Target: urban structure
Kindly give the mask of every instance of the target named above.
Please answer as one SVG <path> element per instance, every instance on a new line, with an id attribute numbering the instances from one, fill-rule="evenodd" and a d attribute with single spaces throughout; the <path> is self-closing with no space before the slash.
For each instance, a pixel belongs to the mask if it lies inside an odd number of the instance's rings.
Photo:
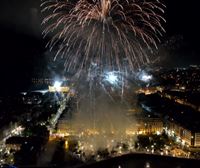
<path id="1" fill-rule="evenodd" d="M 1 128 L 0 143 L 1 147 L 0 154 L 0 160 L 1 164 L 8 163 L 18 165 L 45 165 L 58 164 L 62 147 L 68 157 L 68 155 L 73 158 L 69 163 L 74 159 L 78 162 L 98 161 L 132 152 L 138 152 L 156 154 L 177 157 L 192 158 L 199 159 L 200 143 L 200 124 L 198 120 L 200 116 L 198 101 L 200 81 L 199 74 L 200 70 L 198 66 L 181 69 L 167 70 L 162 69 L 149 72 L 152 76 L 147 85 L 145 81 L 141 83 L 141 87 L 136 91 L 137 99 L 137 104 L 127 111 L 126 117 L 130 119 L 134 118 L 133 122 L 125 131 L 125 136 L 123 140 L 115 142 L 115 132 L 105 133 L 101 132 L 92 128 L 79 132 L 72 127 L 72 122 L 78 111 L 78 98 L 73 88 L 61 81 L 55 81 L 48 79 L 33 79 L 33 85 L 47 88 L 45 89 L 28 92 L 22 92 L 14 97 L 2 97 L 0 103 L 1 111 L 6 111 L 0 116 L 1 124 Z M 107 149 L 95 149 L 95 144 L 90 144 L 90 140 L 100 136 L 107 137 Z M 51 149 L 51 145 L 57 150 L 45 161 L 44 156 L 49 154 Z M 129 92 L 129 97 L 128 101 L 134 101 L 131 97 Z M 23 159 L 29 152 L 29 157 L 25 160 Z M 13 107 L 8 106 L 12 101 Z M 12 118 L 5 117 L 12 114 Z M 82 140 L 89 139 L 85 141 Z"/>

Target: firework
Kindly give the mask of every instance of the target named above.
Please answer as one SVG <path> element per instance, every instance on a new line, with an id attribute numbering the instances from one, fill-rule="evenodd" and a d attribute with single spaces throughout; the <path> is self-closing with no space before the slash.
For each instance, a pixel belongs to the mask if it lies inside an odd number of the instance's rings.
<path id="1" fill-rule="evenodd" d="M 54 59 L 55 60 L 59 57 L 64 59 L 64 64 L 67 71 L 77 72 L 84 69 L 84 70 L 89 71 L 92 66 L 97 66 L 100 71 L 108 70 L 111 71 L 115 70 L 120 71 L 125 69 L 123 68 L 134 70 L 141 67 L 141 65 L 151 62 L 145 48 L 149 50 L 157 47 L 156 43 L 160 41 L 159 39 L 165 31 L 162 25 L 165 20 L 163 17 L 165 6 L 158 0 L 43 0 L 41 6 L 43 12 L 47 14 L 43 21 L 46 26 L 43 32 L 44 36 L 52 36 L 51 40 L 47 44 L 51 50 L 56 49 L 57 53 Z"/>

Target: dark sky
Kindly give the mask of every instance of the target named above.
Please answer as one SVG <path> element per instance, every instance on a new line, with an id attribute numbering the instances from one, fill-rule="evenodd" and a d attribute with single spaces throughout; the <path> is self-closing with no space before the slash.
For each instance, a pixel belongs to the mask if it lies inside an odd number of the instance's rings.
<path id="1" fill-rule="evenodd" d="M 34 67 L 42 62 L 44 57 L 42 53 L 45 51 L 44 46 L 44 41 L 41 40 L 41 29 L 40 22 L 41 24 L 40 4 L 40 0 L 1 0 L 0 5 L 0 52 L 1 56 L 0 65 L 0 70 L 1 86 L 7 89 L 11 87 L 17 88 L 26 86 L 33 73 Z M 175 66 L 180 66 L 192 63 L 196 63 L 199 64 L 199 43 L 200 31 L 199 27 L 200 15 L 200 11 L 198 3 L 198 0 L 165 0 L 165 4 L 167 5 L 166 15 L 167 21 L 166 27 L 167 33 L 164 39 L 174 36 L 180 35 L 183 39 L 184 43 L 183 47 L 177 51 L 172 51 L 172 54 L 166 55 L 164 61 L 172 63 Z"/>

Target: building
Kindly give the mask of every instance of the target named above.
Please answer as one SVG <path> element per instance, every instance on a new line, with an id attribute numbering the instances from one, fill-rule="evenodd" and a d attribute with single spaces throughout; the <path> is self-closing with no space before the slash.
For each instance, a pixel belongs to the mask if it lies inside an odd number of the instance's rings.
<path id="1" fill-rule="evenodd" d="M 50 78 L 32 78 L 32 83 L 36 85 L 52 85 L 54 82 L 54 80 Z"/>
<path id="2" fill-rule="evenodd" d="M 176 141 L 182 143 L 183 145 L 187 145 L 189 147 L 200 147 L 200 133 L 199 131 L 194 129 L 191 127 L 192 128 L 187 127 L 187 128 L 179 123 L 175 122 L 170 122 L 172 121 L 168 122 L 167 127 L 167 131 L 168 135 L 176 138 Z"/>
<path id="3" fill-rule="evenodd" d="M 137 121 L 137 132 L 140 134 L 149 134 L 154 133 L 152 134 L 156 133 L 159 134 L 163 132 L 163 123 L 162 119 L 157 116 L 152 114 L 153 113 L 146 112 L 143 112 L 139 113 L 135 116 Z"/>
<path id="4" fill-rule="evenodd" d="M 194 146 L 196 147 L 200 147 L 200 133 L 195 133 L 194 136 Z"/>
<path id="5" fill-rule="evenodd" d="M 57 127 L 58 132 L 60 133 L 64 133 L 69 132 L 71 124 L 69 120 L 64 119 L 60 119 L 58 122 Z"/>
<path id="6" fill-rule="evenodd" d="M 15 131 L 16 131 L 20 128 L 18 124 L 19 123 L 14 122 L 16 123 L 11 122 L 10 123 L 0 129 L 0 139 L 1 141 L 5 139 L 3 138 L 10 136 L 10 135 L 15 133 Z"/>
<path id="7" fill-rule="evenodd" d="M 32 82 L 34 90 L 35 89 L 49 89 L 50 92 L 67 92 L 69 91 L 69 87 L 67 87 L 68 85 L 69 84 L 67 79 L 59 79 L 58 81 L 54 79 L 50 78 L 32 78 Z"/>
<path id="8" fill-rule="evenodd" d="M 142 118 L 144 119 L 139 119 L 138 122 L 137 126 L 138 124 L 137 130 L 140 135 L 140 133 L 143 134 L 148 134 L 155 133 L 160 134 L 163 130 L 163 122 L 158 118 Z"/>
<path id="9" fill-rule="evenodd" d="M 22 144 L 26 142 L 27 140 L 27 138 L 25 137 L 14 136 L 9 138 L 6 140 L 6 147 L 9 149 L 16 150 L 14 151 L 19 151 L 21 148 Z"/>
<path id="10" fill-rule="evenodd" d="M 61 87 L 49 86 L 49 92 L 59 92 L 68 93 L 70 90 L 70 88 L 65 86 Z"/>

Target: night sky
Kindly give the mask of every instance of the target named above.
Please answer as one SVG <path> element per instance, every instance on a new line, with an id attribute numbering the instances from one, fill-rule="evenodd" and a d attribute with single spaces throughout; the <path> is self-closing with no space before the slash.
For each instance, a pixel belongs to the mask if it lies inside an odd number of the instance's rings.
<path id="1" fill-rule="evenodd" d="M 45 42 L 41 36 L 41 31 L 42 29 L 40 25 L 41 21 L 40 6 L 40 0 L 1 0 L 0 5 L 0 53 L 1 57 L 0 64 L 0 75 L 1 81 L 0 94 L 8 90 L 16 90 L 16 88 L 23 88 L 28 85 L 32 76 L 33 76 L 36 65 L 42 65 L 45 61 L 44 57 L 45 47 Z M 200 31 L 199 27 L 200 15 L 199 5 L 197 0 L 164 0 L 167 7 L 166 14 L 167 24 L 165 25 L 167 33 L 163 39 L 171 39 L 171 37 L 177 36 L 181 37 L 181 45 L 168 53 L 170 54 L 165 54 L 162 64 L 166 64 L 174 66 L 182 66 L 190 64 L 199 64 L 200 62 L 199 55 L 200 51 L 199 43 Z M 176 46 L 180 42 L 178 39 L 173 46 Z"/>

